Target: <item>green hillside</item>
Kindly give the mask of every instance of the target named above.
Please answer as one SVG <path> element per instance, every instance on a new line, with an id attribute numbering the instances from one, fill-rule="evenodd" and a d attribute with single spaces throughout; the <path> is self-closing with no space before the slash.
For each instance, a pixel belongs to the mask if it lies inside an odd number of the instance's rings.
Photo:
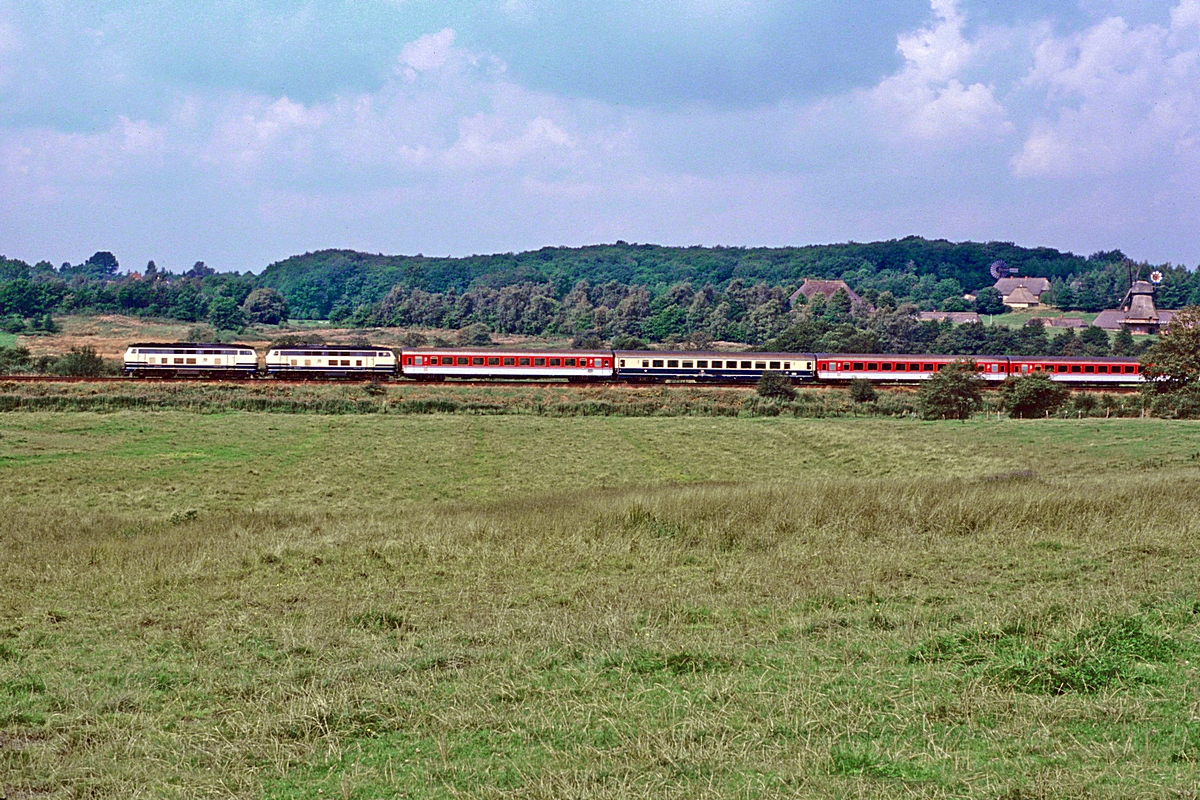
<path id="1" fill-rule="evenodd" d="M 580 279 L 594 286 L 610 282 L 661 289 L 682 282 L 723 287 L 733 280 L 777 286 L 797 284 L 807 277 L 842 278 L 858 289 L 874 288 L 901 296 L 909 296 L 912 283 L 955 280 L 960 291 L 972 291 L 993 283 L 988 267 L 998 259 L 1028 275 L 1065 278 L 1125 258 L 1120 252 L 1102 253 L 1086 258 L 1049 248 L 1023 248 L 1010 243 L 953 242 L 910 237 L 892 241 L 775 248 L 703 247 L 672 247 L 618 243 L 571 248 L 549 247 L 534 251 L 453 258 L 372 255 L 346 250 L 327 250 L 295 256 L 268 266 L 260 277 L 261 284 L 282 291 L 298 316 L 326 317 L 339 301 L 352 307 L 378 302 L 395 286 L 435 293 L 528 283 L 551 284 L 560 298 Z"/>

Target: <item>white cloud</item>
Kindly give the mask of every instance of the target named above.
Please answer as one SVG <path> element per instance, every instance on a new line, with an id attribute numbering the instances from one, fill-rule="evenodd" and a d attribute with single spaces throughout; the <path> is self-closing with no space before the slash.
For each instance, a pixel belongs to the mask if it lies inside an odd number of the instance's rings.
<path id="1" fill-rule="evenodd" d="M 445 63 L 451 52 L 456 35 L 454 29 L 446 28 L 438 32 L 425 35 L 414 41 L 407 44 L 402 48 L 399 61 L 411 70 L 417 72 L 424 72 L 438 69 Z"/>
<path id="2" fill-rule="evenodd" d="M 994 95 L 992 87 L 979 82 L 964 84 L 963 77 L 979 58 L 980 46 L 964 37 L 965 19 L 954 0 L 931 0 L 931 7 L 938 19 L 937 24 L 898 38 L 898 49 L 906 62 L 900 72 L 883 80 L 869 92 L 869 100 L 883 118 L 909 137 L 925 140 L 960 141 L 984 131 L 1005 131 L 1009 129 L 1005 111 Z"/>
<path id="3" fill-rule="evenodd" d="M 1179 166 L 1196 167 L 1200 132 L 1200 48 L 1183 33 L 1200 20 L 1200 2 L 1186 0 L 1171 11 L 1171 27 L 1150 24 L 1132 28 L 1122 17 L 1109 17 L 1079 33 L 1062 37 L 1049 37 L 1036 48 L 1034 65 L 1026 79 L 1027 86 L 1043 92 L 1051 112 L 1035 120 L 1023 147 L 1012 159 L 1012 168 L 1018 176 L 1111 174 L 1165 159 Z"/>

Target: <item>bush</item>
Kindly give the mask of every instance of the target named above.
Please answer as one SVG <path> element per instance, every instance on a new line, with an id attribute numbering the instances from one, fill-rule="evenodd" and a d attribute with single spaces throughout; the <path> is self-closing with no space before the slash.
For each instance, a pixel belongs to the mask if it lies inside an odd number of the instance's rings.
<path id="1" fill-rule="evenodd" d="M 456 341 L 459 346 L 468 346 L 475 347 L 492 345 L 493 343 L 488 327 L 481 323 L 475 323 L 462 328 L 457 332 Z"/>
<path id="2" fill-rule="evenodd" d="M 572 341 L 572 348 L 581 349 L 592 350 L 601 348 L 604 343 L 596 331 L 587 331 L 574 337 Z"/>
<path id="3" fill-rule="evenodd" d="M 1043 416 L 1056 412 L 1070 396 L 1069 388 L 1052 380 L 1049 376 L 1043 373 L 1034 373 L 1021 377 L 1009 375 L 1001 388 L 1001 401 L 1003 406 L 1010 414 L 1021 418 Z"/>
<path id="4" fill-rule="evenodd" d="M 863 379 L 853 379 L 849 385 L 849 393 L 852 400 L 856 403 L 874 402 L 877 398 L 877 392 L 875 387 L 870 381 Z"/>
<path id="5" fill-rule="evenodd" d="M 19 316 L 14 314 L 6 317 L 0 322 L 0 329 L 8 333 L 17 334 L 22 333 L 26 328 L 25 321 Z"/>
<path id="6" fill-rule="evenodd" d="M 402 347 L 413 348 L 425 347 L 427 344 L 427 338 L 421 333 L 414 331 L 407 332 L 401 341 Z"/>
<path id="7" fill-rule="evenodd" d="M 60 357 L 53 365 L 51 371 L 55 374 L 67 376 L 90 377 L 98 376 L 104 373 L 105 369 L 104 361 L 93 347 L 86 346 L 82 347 L 72 347 L 68 353 Z"/>
<path id="8" fill-rule="evenodd" d="M 981 388 L 983 382 L 978 374 L 976 364 L 973 360 L 956 360 L 942 368 L 921 386 L 918 392 L 918 403 L 922 417 L 927 420 L 940 419 L 968 419 L 982 404 Z"/>
<path id="9" fill-rule="evenodd" d="M 775 399 L 792 400 L 796 398 L 796 391 L 790 380 L 781 373 L 768 371 L 763 373 L 757 385 L 757 394 L 762 397 Z"/>
<path id="10" fill-rule="evenodd" d="M 0 347 L 0 374 L 6 374 L 28 370 L 32 363 L 29 350 L 19 346 L 12 347 Z"/>

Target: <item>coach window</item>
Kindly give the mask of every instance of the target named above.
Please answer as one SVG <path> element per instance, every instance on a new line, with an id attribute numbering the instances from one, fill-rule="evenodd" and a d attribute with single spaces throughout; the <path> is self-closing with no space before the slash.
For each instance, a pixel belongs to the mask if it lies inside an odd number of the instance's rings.
<path id="1" fill-rule="evenodd" d="M 568 367 L 572 367 L 576 366 L 576 358 L 564 358 L 564 366 Z"/>
<path id="2" fill-rule="evenodd" d="M 518 359 L 518 365 L 523 366 L 530 366 L 531 362 L 529 357 L 523 357 Z"/>
<path id="3" fill-rule="evenodd" d="M 1097 372 L 1104 374 L 1108 373 L 1108 366 L 1104 365 L 1102 365 L 1097 367 Z"/>
<path id="4" fill-rule="evenodd" d="M 682 367 L 686 369 L 690 369 L 694 367 L 694 362 L 690 361 L 682 361 Z"/>
<path id="5" fill-rule="evenodd" d="M 359 367 L 363 366 L 363 362 L 360 358 L 355 361 L 355 365 Z"/>
<path id="6" fill-rule="evenodd" d="M 780 362 L 774 361 L 769 363 L 769 369 L 776 370 L 780 369 Z"/>
<path id="7" fill-rule="evenodd" d="M 791 362 L 783 362 L 782 367 L 785 370 L 790 370 L 791 368 Z"/>
<path id="8" fill-rule="evenodd" d="M 763 361 L 761 362 L 755 362 L 754 368 L 757 370 L 763 370 L 767 369 L 767 362 Z"/>
<path id="9" fill-rule="evenodd" d="M 619 362 L 619 367 L 621 368 L 625 368 L 625 359 L 620 359 Z"/>
<path id="10" fill-rule="evenodd" d="M 878 364 L 873 362 L 867 364 L 867 371 L 878 371 Z"/>
<path id="11" fill-rule="evenodd" d="M 893 364 L 889 363 L 884 363 L 881 365 L 883 371 L 892 371 Z"/>
<path id="12" fill-rule="evenodd" d="M 1059 373 L 1064 373 L 1068 371 L 1067 365 L 1057 365 L 1055 369 Z"/>
<path id="13" fill-rule="evenodd" d="M 1139 370 L 1137 365 L 1130 365 L 1125 367 L 1125 373 L 1135 373 Z"/>
<path id="14" fill-rule="evenodd" d="M 472 365 L 477 366 L 485 365 L 485 361 L 484 357 L 472 357 L 471 360 Z"/>
<path id="15" fill-rule="evenodd" d="M 864 362 L 852 362 L 852 370 L 856 370 L 859 371 L 863 370 L 865 365 Z"/>
<path id="16" fill-rule="evenodd" d="M 561 358 L 549 358 L 549 365 L 553 367 L 561 366 L 562 360 Z"/>
<path id="17" fill-rule="evenodd" d="M 708 368 L 708 362 L 704 360 L 696 361 L 696 367 L 700 369 L 704 369 Z"/>
<path id="18" fill-rule="evenodd" d="M 1084 366 L 1084 373 L 1091 373 L 1095 374 L 1096 370 L 1095 366 L 1091 365 Z"/>
<path id="19" fill-rule="evenodd" d="M 500 357 L 487 357 L 487 365 L 495 366 L 500 364 Z"/>
<path id="20" fill-rule="evenodd" d="M 515 365 L 515 358 L 511 357 L 504 357 L 502 361 L 504 366 L 511 366 Z"/>
<path id="21" fill-rule="evenodd" d="M 927 363 L 922 365 L 922 371 L 929 372 L 933 371 L 935 365 Z"/>
<path id="22" fill-rule="evenodd" d="M 1082 371 L 1081 366 L 1079 365 L 1072 365 L 1070 369 L 1071 373 L 1078 373 Z"/>
<path id="23" fill-rule="evenodd" d="M 457 364 L 461 366 L 467 366 L 469 363 L 469 357 L 457 357 Z"/>
<path id="24" fill-rule="evenodd" d="M 667 360 L 667 368 L 679 368 L 679 360 Z"/>
<path id="25" fill-rule="evenodd" d="M 656 360 L 652 360 L 652 366 L 655 368 L 663 368 L 664 364 L 663 360 L 659 359 L 654 359 Z"/>
<path id="26" fill-rule="evenodd" d="M 710 362 L 710 367 L 714 369 L 718 369 L 722 368 L 722 361 L 718 360 L 714 360 Z"/>
<path id="27" fill-rule="evenodd" d="M 542 367 L 546 366 L 546 358 L 534 358 L 534 366 L 538 366 Z"/>
<path id="28" fill-rule="evenodd" d="M 644 368 L 649 368 L 650 366 L 650 361 L 648 360 L 642 360 L 641 363 L 641 367 Z"/>
<path id="29" fill-rule="evenodd" d="M 749 361 L 740 361 L 740 369 L 751 369 L 753 364 Z"/>

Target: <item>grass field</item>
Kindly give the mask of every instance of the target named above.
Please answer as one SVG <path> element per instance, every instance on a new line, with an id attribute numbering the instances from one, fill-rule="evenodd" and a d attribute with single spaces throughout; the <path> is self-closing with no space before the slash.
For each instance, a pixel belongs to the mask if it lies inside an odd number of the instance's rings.
<path id="1" fill-rule="evenodd" d="M 1200 782 L 1200 593 L 1200 438 L 1194 424 L 1153 420 L 921 423 L 909 420 L 209 414 L 159 412 L 0 414 L 0 797 L 980 797 L 1193 797 Z"/>
<path id="2" fill-rule="evenodd" d="M 17 336 L 0 330 L 0 347 L 9 347 L 14 346 L 17 342 Z"/>

